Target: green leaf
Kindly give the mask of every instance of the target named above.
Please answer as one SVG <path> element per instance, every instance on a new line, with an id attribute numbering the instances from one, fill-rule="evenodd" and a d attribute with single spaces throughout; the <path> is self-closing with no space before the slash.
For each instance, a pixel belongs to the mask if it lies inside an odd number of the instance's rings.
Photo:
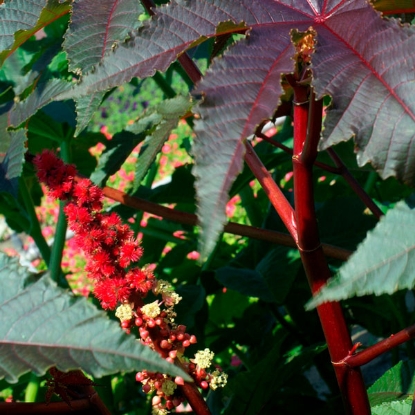
<path id="1" fill-rule="evenodd" d="M 76 106 L 77 120 L 77 124 L 75 132 L 75 137 L 79 135 L 87 126 L 92 118 L 94 113 L 99 107 L 103 99 L 105 92 L 96 92 L 84 97 L 80 97 L 75 100 Z"/>
<path id="2" fill-rule="evenodd" d="M 155 108 L 154 112 L 150 112 L 159 119 L 154 131 L 146 139 L 142 150 L 140 153 L 136 167 L 134 182 L 134 191 L 136 191 L 151 165 L 154 161 L 157 155 L 161 150 L 165 142 L 168 138 L 172 129 L 176 127 L 180 117 L 187 113 L 191 109 L 192 103 L 190 97 L 178 96 L 164 101 Z M 135 131 L 137 127 L 133 124 L 126 128 L 129 131 Z"/>
<path id="3" fill-rule="evenodd" d="M 249 298 L 235 291 L 229 289 L 224 292 L 220 292 L 216 293 L 210 307 L 209 318 L 214 324 L 220 327 L 233 324 L 233 318 L 238 318 L 242 316 L 246 308 L 250 303 Z"/>
<path id="4" fill-rule="evenodd" d="M 185 325 L 188 329 L 192 329 L 195 325 L 195 314 L 202 308 L 205 303 L 206 294 L 204 289 L 201 285 L 197 285 L 185 284 L 186 285 L 181 285 L 175 290 L 182 298 L 179 303 L 175 306 L 175 310 L 179 318 L 181 324 Z"/>
<path id="5" fill-rule="evenodd" d="M 313 347 L 307 348 L 284 358 L 280 355 L 279 350 L 280 346 L 278 343 L 275 348 L 259 363 L 249 372 L 241 373 L 228 384 L 233 393 L 231 402 L 226 409 L 225 414 L 240 415 L 254 415 L 260 413 L 261 408 L 274 397 L 287 381 L 299 373 L 311 363 L 313 357 L 325 349 L 325 346 Z"/>
<path id="6" fill-rule="evenodd" d="M 40 109 L 55 99 L 61 93 L 68 90 L 72 87 L 71 83 L 62 80 L 52 79 L 44 83 L 39 84 L 33 92 L 23 101 L 16 103 L 10 113 L 10 121 L 11 125 L 17 127 L 33 115 Z"/>
<path id="7" fill-rule="evenodd" d="M 415 284 L 415 234 L 413 230 L 415 223 L 415 211 L 411 209 L 404 203 L 400 202 L 384 216 L 373 230 L 369 232 L 364 241 L 358 246 L 357 250 L 351 257 L 339 270 L 338 275 L 330 280 L 307 305 L 308 310 L 327 301 L 337 301 L 355 296 L 361 296 L 369 294 L 391 294 L 401 289 L 412 289 Z"/>
<path id="8" fill-rule="evenodd" d="M 15 196 L 17 196 L 17 186 L 18 188 L 17 180 L 21 173 L 23 168 L 26 138 L 26 130 L 20 130 L 15 132 L 6 133 L 10 138 L 11 143 L 4 159 L 0 164 L 0 191 L 4 191 L 10 193 Z"/>
<path id="9" fill-rule="evenodd" d="M 256 267 L 256 271 L 260 272 L 262 275 L 267 288 L 272 295 L 275 302 L 279 304 L 283 304 L 289 292 L 301 266 L 301 260 L 300 262 L 298 252 L 293 253 L 292 249 L 281 246 L 277 246 L 269 251 L 258 263 Z"/>
<path id="10" fill-rule="evenodd" d="M 71 2 L 68 1 L 64 3 L 57 0 L 40 0 L 6 0 L 0 7 L 0 25 L 1 29 L 0 34 L 0 67 L 6 59 L 21 45 L 37 32 L 43 28 L 69 12 Z"/>
<path id="11" fill-rule="evenodd" d="M 386 402 L 391 402 L 408 398 L 408 397 L 412 396 L 415 389 L 415 361 L 411 360 L 412 361 L 402 361 L 400 362 L 381 376 L 368 390 L 368 394 L 371 407 L 377 406 Z"/>
<path id="12" fill-rule="evenodd" d="M 267 302 L 274 302 L 275 298 L 270 291 L 261 273 L 255 270 L 227 266 L 216 269 L 215 278 L 226 287 L 238 292 L 246 296 L 255 297 Z"/>
<path id="13" fill-rule="evenodd" d="M 144 140 L 146 131 L 144 130 L 143 132 L 135 134 L 128 131 L 122 131 L 114 135 L 111 140 L 105 143 L 106 147 L 98 161 L 98 165 L 91 176 L 91 180 L 96 184 L 101 186 L 105 184 L 109 177 L 117 172 L 136 146 L 142 141 Z"/>
<path id="14" fill-rule="evenodd" d="M 15 383 L 21 375 L 29 371 L 42 375 L 49 368 L 56 365 L 60 370 L 66 371 L 79 368 L 96 377 L 100 377 L 121 371 L 146 370 L 178 375 L 189 378 L 183 371 L 168 363 L 152 350 L 142 345 L 132 336 L 126 335 L 118 325 L 84 298 L 75 297 L 67 291 L 61 289 L 46 275 L 40 278 L 29 274 L 27 270 L 19 265 L 17 260 L 0 253 L 0 279 L 1 283 L 0 298 L 0 378 L 5 377 L 7 381 Z"/>
<path id="15" fill-rule="evenodd" d="M 406 400 L 404 401 L 390 402 L 377 406 L 371 408 L 372 415 L 407 415 L 410 413 L 412 405 L 412 400 Z"/>
<path id="16" fill-rule="evenodd" d="M 414 4 L 413 0 L 377 0 L 373 2 L 373 7 L 377 10 L 389 14 L 394 13 L 392 14 L 405 13 L 410 13 L 414 11 Z"/>
<path id="17" fill-rule="evenodd" d="M 106 55 L 116 48 L 118 42 L 122 42 L 129 36 L 131 31 L 137 29 L 141 24 L 138 18 L 143 11 L 141 4 L 135 0 L 102 0 L 98 1 L 84 0 L 79 0 L 73 3 L 71 21 L 63 43 L 63 47 L 67 54 L 69 62 L 69 70 L 76 72 L 87 72 L 91 70 L 103 60 Z"/>

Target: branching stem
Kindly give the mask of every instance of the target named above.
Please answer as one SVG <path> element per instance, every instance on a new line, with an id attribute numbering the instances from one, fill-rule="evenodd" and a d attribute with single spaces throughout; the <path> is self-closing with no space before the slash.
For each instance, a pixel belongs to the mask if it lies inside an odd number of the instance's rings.
<path id="1" fill-rule="evenodd" d="M 117 189 L 105 185 L 103 192 L 105 196 L 124 205 L 140 211 L 144 211 L 161 217 L 168 220 L 187 225 L 196 226 L 198 221 L 196 215 L 174 209 L 168 208 L 146 200 L 137 197 L 131 196 Z M 296 247 L 296 244 L 291 235 L 280 232 L 229 222 L 224 228 L 224 232 L 270 242 L 285 246 Z M 345 261 L 349 258 L 352 252 L 348 250 L 328 244 L 322 244 L 324 254 L 329 257 Z"/>
<path id="2" fill-rule="evenodd" d="M 389 351 L 406 342 L 415 338 L 415 325 L 412 325 L 385 339 L 372 346 L 369 347 L 355 354 L 350 355 L 339 361 L 334 363 L 336 365 L 346 365 L 353 368 L 355 367 L 359 367 L 368 363 L 384 353 Z"/>
<path id="3" fill-rule="evenodd" d="M 255 135 L 266 141 L 272 145 L 278 148 L 279 148 L 288 154 L 292 155 L 293 154 L 293 150 L 283 144 L 268 137 L 265 134 L 258 132 Z M 325 163 L 315 161 L 314 165 L 322 169 L 331 173 L 337 174 L 341 174 L 341 171 L 336 167 L 331 166 Z"/>
<path id="4" fill-rule="evenodd" d="M 317 155 L 317 147 L 320 137 L 322 121 L 322 101 L 316 101 L 313 92 L 310 93 L 310 103 L 305 98 L 309 93 L 308 87 L 294 84 L 294 102 L 297 103 L 294 108 L 294 146 L 293 161 L 295 213 L 298 236 L 298 246 L 305 271 L 313 294 L 321 288 L 331 276 L 321 245 L 314 206 L 313 183 L 312 169 Z M 347 356 L 352 347 L 351 339 L 340 304 L 335 302 L 322 304 L 317 309 L 332 361 L 338 361 Z M 365 385 L 359 368 L 333 365 L 347 415 L 370 415 L 370 408 Z"/>
<path id="5" fill-rule="evenodd" d="M 246 140 L 245 144 L 246 148 L 245 161 L 259 182 L 266 193 L 271 203 L 278 213 L 293 239 L 297 242 L 297 231 L 294 216 L 294 211 L 292 207 L 281 190 L 277 185 L 268 171 L 262 163 L 253 148 L 250 142 Z"/>

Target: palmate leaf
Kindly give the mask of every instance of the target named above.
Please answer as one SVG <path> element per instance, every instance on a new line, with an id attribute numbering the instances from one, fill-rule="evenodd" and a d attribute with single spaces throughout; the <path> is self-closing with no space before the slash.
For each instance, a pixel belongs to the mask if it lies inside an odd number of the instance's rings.
<path id="1" fill-rule="evenodd" d="M 61 97 L 75 97 L 105 90 L 128 81 L 134 76 L 145 77 L 153 75 L 156 70 L 164 71 L 181 53 L 204 39 L 241 30 L 241 24 L 248 28 L 249 36 L 235 45 L 214 63 L 196 90 L 196 94 L 203 94 L 205 99 L 198 109 L 202 119 L 196 124 L 197 136 L 194 149 L 199 207 L 199 219 L 203 230 L 202 257 L 211 251 L 226 219 L 225 210 L 228 190 L 241 169 L 244 152 L 243 142 L 261 121 L 271 117 L 276 110 L 281 92 L 280 75 L 292 71 L 294 50 L 290 34 L 291 29 L 305 31 L 312 26 L 317 35 L 317 42 L 312 61 L 313 83 L 317 96 L 332 95 L 332 105 L 327 114 L 322 145 L 322 149 L 354 136 L 360 166 L 370 161 L 383 177 L 395 176 L 408 183 L 415 183 L 415 147 L 413 143 L 415 127 L 415 74 L 413 70 L 415 57 L 415 28 L 407 26 L 403 27 L 395 20 L 383 20 L 366 0 L 299 1 L 283 0 L 177 0 L 156 9 L 156 17 L 146 23 L 129 41 L 107 57 L 94 73 L 84 77 L 80 85 Z"/>
<path id="2" fill-rule="evenodd" d="M 128 37 L 131 31 L 138 28 L 141 24 L 137 16 L 144 11 L 141 5 L 137 0 L 103 0 L 99 1 L 79 0 L 73 3 L 71 20 L 63 45 L 68 57 L 70 70 L 76 72 L 87 72 L 94 69 L 106 56 Z M 105 92 L 96 92 L 87 96 L 76 99 L 77 117 L 78 124 L 75 132 L 76 136 L 85 128 L 100 105 Z"/>
<path id="3" fill-rule="evenodd" d="M 0 7 L 0 67 L 5 59 L 21 45 L 38 31 L 69 12 L 70 8 L 70 0 L 64 3 L 57 0 L 6 0 Z"/>
<path id="4" fill-rule="evenodd" d="M 133 336 L 126 335 L 118 325 L 84 298 L 77 298 L 59 287 L 46 275 L 38 279 L 18 264 L 18 259 L 8 257 L 0 252 L 0 378 L 5 377 L 7 381 L 15 383 L 22 374 L 32 371 L 40 375 L 53 366 L 57 366 L 62 372 L 79 368 L 96 377 L 100 377 L 121 371 L 143 370 L 156 371 L 178 375 L 188 378 L 180 369 L 168 363 L 153 351 L 137 342 Z"/>
<path id="5" fill-rule="evenodd" d="M 307 305 L 309 309 L 328 301 L 336 301 L 353 297 L 371 294 L 379 295 L 384 294 L 391 294 L 401 289 L 412 289 L 415 285 L 415 235 L 413 231 L 415 224 L 415 211 L 402 202 L 400 202 L 384 216 L 373 230 L 369 232 L 366 238 L 350 258 L 339 270 L 338 275 L 330 280 Z"/>

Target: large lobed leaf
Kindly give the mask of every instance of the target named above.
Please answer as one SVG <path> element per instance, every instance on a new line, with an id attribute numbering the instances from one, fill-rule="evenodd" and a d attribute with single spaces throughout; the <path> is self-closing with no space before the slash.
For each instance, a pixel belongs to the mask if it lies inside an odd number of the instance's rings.
<path id="1" fill-rule="evenodd" d="M 0 67 L 5 59 L 21 45 L 38 31 L 69 12 L 70 8 L 70 2 L 68 1 L 63 3 L 58 0 L 6 0 L 0 7 Z"/>
<path id="2" fill-rule="evenodd" d="M 401 289 L 412 289 L 415 284 L 415 235 L 414 231 L 415 221 L 415 211 L 409 207 L 401 201 L 382 218 L 373 231 L 369 232 L 366 238 L 347 262 L 339 270 L 338 275 L 329 281 L 308 304 L 308 309 L 329 301 L 336 301 L 353 297 L 371 294 L 379 295 L 384 294 L 391 294 Z"/>
<path id="3" fill-rule="evenodd" d="M 71 91 L 64 93 L 61 97 L 76 97 L 108 89 L 136 77 L 152 76 L 156 70 L 164 71 L 183 52 L 203 39 L 248 28 L 249 36 L 234 46 L 216 61 L 198 87 L 195 93 L 204 95 L 204 102 L 197 108 L 202 118 L 196 125 L 198 136 L 194 148 L 199 206 L 199 217 L 203 230 L 202 256 L 210 252 L 226 220 L 225 207 L 230 186 L 241 169 L 244 152 L 243 142 L 263 120 L 271 117 L 277 107 L 281 92 L 280 75 L 293 70 L 293 49 L 290 33 L 292 29 L 304 31 L 311 27 L 316 31 L 317 41 L 312 68 L 314 77 L 313 83 L 318 97 L 331 94 L 332 105 L 328 112 L 323 133 L 322 149 L 354 136 L 360 166 L 370 161 L 383 177 L 395 176 L 406 182 L 415 183 L 415 147 L 413 143 L 415 127 L 415 74 L 413 70 L 415 58 L 414 27 L 402 27 L 397 20 L 383 20 L 366 0 L 299 1 L 281 0 L 199 0 L 195 1 L 177 0 L 156 9 L 156 16 L 134 35 L 131 40 L 108 56 L 94 73 L 84 77 L 80 85 Z"/>
<path id="4" fill-rule="evenodd" d="M 38 279 L 18 264 L 18 260 L 0 253 L 0 281 L 1 285 L 0 296 L 0 377 L 14 383 L 23 374 L 30 371 L 43 375 L 47 369 L 56 365 L 59 369 L 66 371 L 79 368 L 89 373 L 95 377 L 99 377 L 121 371 L 144 370 L 161 372 L 188 377 L 178 368 L 168 363 L 156 353 L 136 341 L 133 336 L 126 335 L 116 322 L 109 320 L 105 313 L 99 310 L 84 298 L 76 298 L 66 291 L 61 289 L 46 275 Z"/>

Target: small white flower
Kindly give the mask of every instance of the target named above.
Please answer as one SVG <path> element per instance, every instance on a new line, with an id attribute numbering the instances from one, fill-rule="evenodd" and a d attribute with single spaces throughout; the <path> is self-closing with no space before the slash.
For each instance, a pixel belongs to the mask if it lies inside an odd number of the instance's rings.
<path id="1" fill-rule="evenodd" d="M 211 380 L 209 384 L 209 385 L 212 390 L 215 390 L 219 387 L 224 387 L 227 383 L 228 374 L 216 370 L 211 374 L 212 376 Z"/>
<path id="2" fill-rule="evenodd" d="M 119 321 L 123 321 L 130 320 L 133 318 L 133 311 L 131 305 L 127 303 L 120 305 L 116 310 L 115 316 L 121 320 Z"/>
<path id="3" fill-rule="evenodd" d="M 214 355 L 213 351 L 212 353 L 207 347 L 205 350 L 199 351 L 195 354 L 195 358 L 191 360 L 194 363 L 200 368 L 203 369 L 210 367 L 212 359 L 213 359 Z"/>
<path id="4" fill-rule="evenodd" d="M 142 313 L 147 316 L 151 318 L 155 318 L 159 315 L 161 311 L 159 306 L 158 301 L 154 301 L 153 303 L 147 304 L 142 307 L 141 308 Z"/>

